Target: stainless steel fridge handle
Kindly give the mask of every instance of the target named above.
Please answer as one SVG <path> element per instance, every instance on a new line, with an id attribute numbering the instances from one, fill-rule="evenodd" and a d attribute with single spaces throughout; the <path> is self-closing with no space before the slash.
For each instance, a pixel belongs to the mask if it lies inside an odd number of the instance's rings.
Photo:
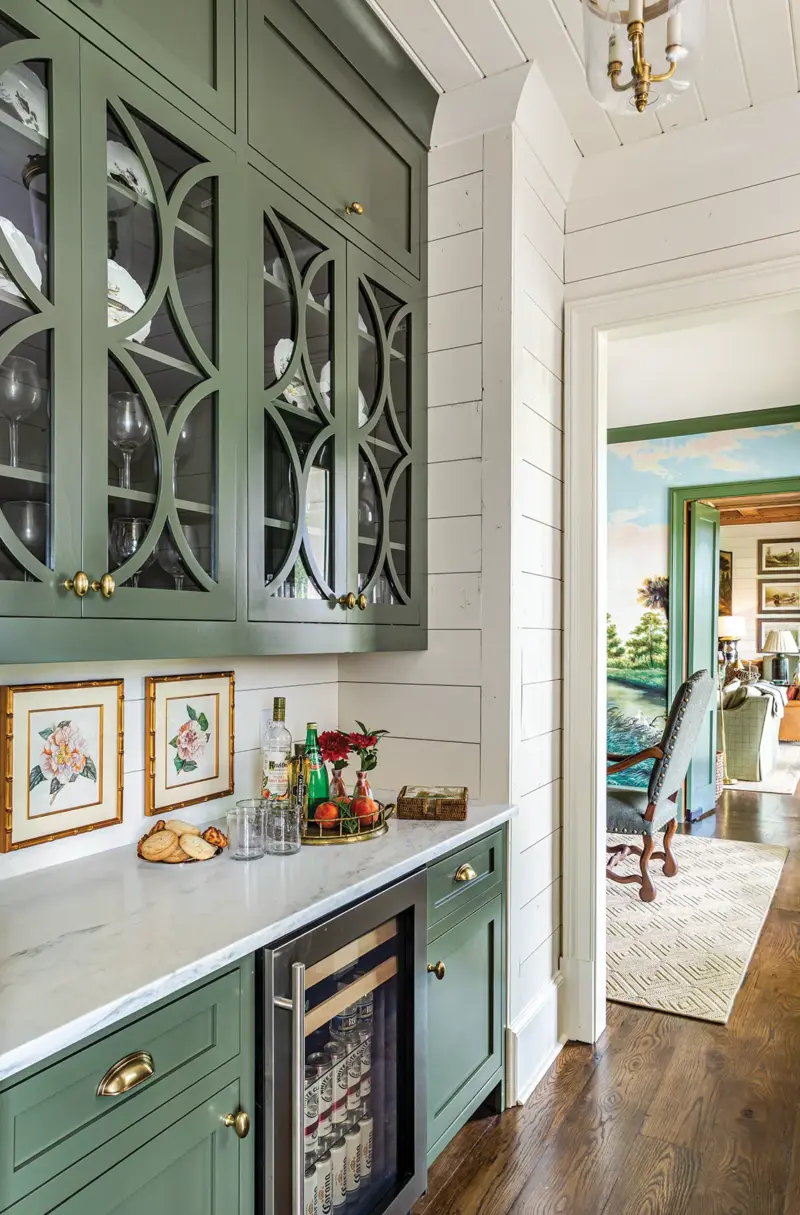
<path id="1" fill-rule="evenodd" d="M 292 967 L 292 998 L 274 997 L 276 1007 L 292 1011 L 292 1215 L 304 1215 L 305 1154 L 304 1149 L 305 1125 L 305 966 L 301 963 L 294 963 Z"/>

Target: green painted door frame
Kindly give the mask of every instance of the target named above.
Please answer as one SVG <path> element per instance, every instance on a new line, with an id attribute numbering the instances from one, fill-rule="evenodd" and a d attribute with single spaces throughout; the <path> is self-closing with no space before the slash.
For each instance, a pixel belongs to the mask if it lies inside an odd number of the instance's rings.
<path id="1" fill-rule="evenodd" d="M 689 547 L 687 613 L 687 673 L 704 670 L 716 677 L 717 627 L 719 591 L 720 510 L 696 500 L 689 505 Z M 704 723 L 700 730 L 687 776 L 686 793 L 686 816 L 691 820 L 713 811 L 716 805 L 716 698 L 712 698 Z"/>
<path id="2" fill-rule="evenodd" d="M 688 643 L 688 507 L 693 502 L 723 498 L 774 493 L 800 492 L 800 477 L 779 478 L 675 487 L 670 490 L 669 525 L 669 565 L 670 583 L 669 606 L 668 691 L 668 704 L 687 675 Z M 716 669 L 711 673 L 716 678 Z"/>

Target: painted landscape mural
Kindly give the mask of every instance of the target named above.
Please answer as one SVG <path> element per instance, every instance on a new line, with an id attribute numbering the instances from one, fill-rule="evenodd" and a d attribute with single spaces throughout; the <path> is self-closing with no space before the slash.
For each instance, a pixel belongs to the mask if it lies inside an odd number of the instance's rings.
<path id="1" fill-rule="evenodd" d="M 663 730 L 667 709 L 669 519 L 669 491 L 672 487 L 795 476 L 800 475 L 800 422 L 779 425 L 610 444 L 608 448 L 608 585 L 607 654 L 608 752 L 632 753 L 657 741 Z M 651 763 L 646 763 L 612 778 L 619 785 L 646 787 Z"/>

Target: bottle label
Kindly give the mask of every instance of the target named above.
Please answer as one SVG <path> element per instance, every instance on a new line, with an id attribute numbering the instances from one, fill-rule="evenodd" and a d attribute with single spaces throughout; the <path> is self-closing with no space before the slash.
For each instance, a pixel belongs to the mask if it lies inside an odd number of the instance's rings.
<path id="1" fill-rule="evenodd" d="M 348 1070 L 348 1082 L 347 1107 L 348 1111 L 358 1110 L 360 1105 L 361 1061 L 361 1047 L 359 1043 L 350 1053 L 347 1058 Z"/>
<path id="2" fill-rule="evenodd" d="M 289 794 L 289 779 L 288 766 L 285 754 L 281 752 L 268 753 L 264 755 L 262 790 L 264 797 L 270 800 L 288 800 Z"/>

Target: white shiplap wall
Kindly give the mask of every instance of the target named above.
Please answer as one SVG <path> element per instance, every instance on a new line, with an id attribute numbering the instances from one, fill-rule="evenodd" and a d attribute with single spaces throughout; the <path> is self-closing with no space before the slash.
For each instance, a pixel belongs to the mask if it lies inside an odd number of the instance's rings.
<path id="1" fill-rule="evenodd" d="M 758 650 L 757 624 L 758 568 L 758 541 L 763 540 L 774 540 L 800 537 L 800 522 L 739 525 L 720 528 L 720 547 L 733 554 L 733 579 L 732 594 L 734 615 L 743 617 L 746 628 L 745 635 L 738 644 L 739 656 L 744 659 L 754 659 L 761 656 Z"/>
<path id="2" fill-rule="evenodd" d="M 74 680 L 124 678 L 124 781 L 123 822 L 119 825 L 23 849 L 0 856 L 0 880 L 136 841 L 153 821 L 144 817 L 144 677 L 189 672 L 235 670 L 235 796 L 184 809 L 180 817 L 202 824 L 223 816 L 228 805 L 238 799 L 255 796 L 260 788 L 260 711 L 271 708 L 274 695 L 283 695 L 287 702 L 287 724 L 295 739 L 304 739 L 307 720 L 318 720 L 321 729 L 335 727 L 338 713 L 337 656 L 225 659 L 167 662 L 89 663 L 40 666 L 0 666 L 0 685 L 59 682 Z"/>

